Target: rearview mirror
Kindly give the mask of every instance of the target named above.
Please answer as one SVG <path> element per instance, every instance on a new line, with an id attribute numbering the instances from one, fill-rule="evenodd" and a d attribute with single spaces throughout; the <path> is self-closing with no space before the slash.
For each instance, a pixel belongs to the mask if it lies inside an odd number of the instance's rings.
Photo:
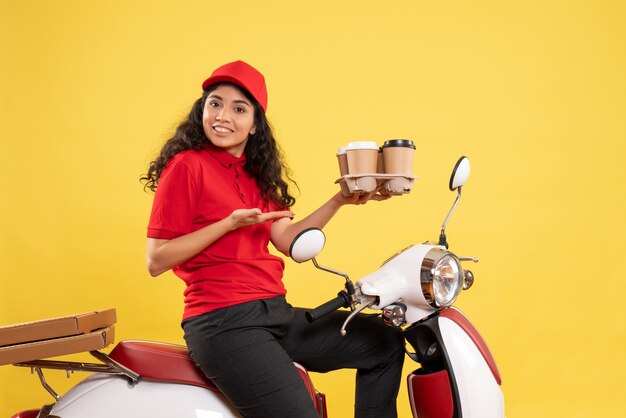
<path id="1" fill-rule="evenodd" d="M 308 228 L 298 234 L 291 243 L 289 251 L 290 257 L 295 261 L 299 263 L 311 260 L 321 252 L 325 244 L 325 236 L 322 230 L 318 228 Z"/>
<path id="2" fill-rule="evenodd" d="M 449 183 L 449 189 L 452 191 L 457 191 L 457 196 L 452 207 L 442 225 L 438 245 L 448 248 L 447 238 L 445 233 L 445 229 L 460 199 L 462 186 L 467 182 L 470 172 L 470 167 L 469 158 L 463 155 L 457 162 L 452 172 Z"/>
<path id="3" fill-rule="evenodd" d="M 470 173 L 470 167 L 469 158 L 463 155 L 457 162 L 453 170 L 450 178 L 449 187 L 450 190 L 453 191 L 462 186 L 466 183 L 469 177 Z"/>

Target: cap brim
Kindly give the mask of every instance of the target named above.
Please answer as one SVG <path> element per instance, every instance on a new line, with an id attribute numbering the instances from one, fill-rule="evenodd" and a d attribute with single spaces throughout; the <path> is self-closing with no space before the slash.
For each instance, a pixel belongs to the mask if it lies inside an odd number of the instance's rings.
<path id="1" fill-rule="evenodd" d="M 219 75 L 210 77 L 204 81 L 202 85 L 202 89 L 205 90 L 212 85 L 222 82 L 227 82 L 235 84 L 247 90 L 247 89 L 241 81 L 234 77 L 225 75 Z"/>

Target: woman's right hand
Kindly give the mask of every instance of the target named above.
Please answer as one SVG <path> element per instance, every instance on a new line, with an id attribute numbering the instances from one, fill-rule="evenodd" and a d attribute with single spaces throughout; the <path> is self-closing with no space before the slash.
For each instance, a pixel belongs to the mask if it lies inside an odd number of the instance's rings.
<path id="1" fill-rule="evenodd" d="M 234 230 L 243 226 L 248 226 L 284 218 L 294 218 L 294 213 L 290 211 L 276 211 L 263 213 L 260 209 L 256 208 L 251 209 L 238 209 L 233 211 L 229 217 L 232 223 L 232 229 Z"/>
<path id="2" fill-rule="evenodd" d="M 148 238 L 147 247 L 147 265 L 151 276 L 157 276 L 173 267 L 186 261 L 197 254 L 229 232 L 242 227 L 294 216 L 292 211 L 279 211 L 263 213 L 260 209 L 236 209 L 228 216 L 219 221 L 187 234 L 171 239 L 162 239 Z"/>

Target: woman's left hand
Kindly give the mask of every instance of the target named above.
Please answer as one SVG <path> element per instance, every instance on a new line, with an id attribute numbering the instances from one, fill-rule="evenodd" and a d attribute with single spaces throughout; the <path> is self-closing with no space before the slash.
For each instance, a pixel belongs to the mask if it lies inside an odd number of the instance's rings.
<path id="1" fill-rule="evenodd" d="M 363 194 L 354 194 L 350 196 L 344 196 L 341 192 L 337 193 L 334 197 L 339 204 L 343 205 L 348 204 L 361 205 L 366 203 L 371 200 L 380 201 L 389 199 L 392 196 L 388 195 L 384 196 L 377 193 L 378 189 L 374 191 L 369 193 Z"/>

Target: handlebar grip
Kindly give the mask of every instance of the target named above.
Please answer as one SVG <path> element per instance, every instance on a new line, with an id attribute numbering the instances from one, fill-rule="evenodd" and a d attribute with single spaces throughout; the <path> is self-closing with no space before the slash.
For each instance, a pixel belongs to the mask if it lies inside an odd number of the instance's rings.
<path id="1" fill-rule="evenodd" d="M 330 313 L 335 311 L 342 307 L 346 308 L 350 306 L 350 296 L 344 291 L 339 292 L 337 297 L 323 304 L 312 310 L 305 312 L 306 319 L 311 323 Z"/>

